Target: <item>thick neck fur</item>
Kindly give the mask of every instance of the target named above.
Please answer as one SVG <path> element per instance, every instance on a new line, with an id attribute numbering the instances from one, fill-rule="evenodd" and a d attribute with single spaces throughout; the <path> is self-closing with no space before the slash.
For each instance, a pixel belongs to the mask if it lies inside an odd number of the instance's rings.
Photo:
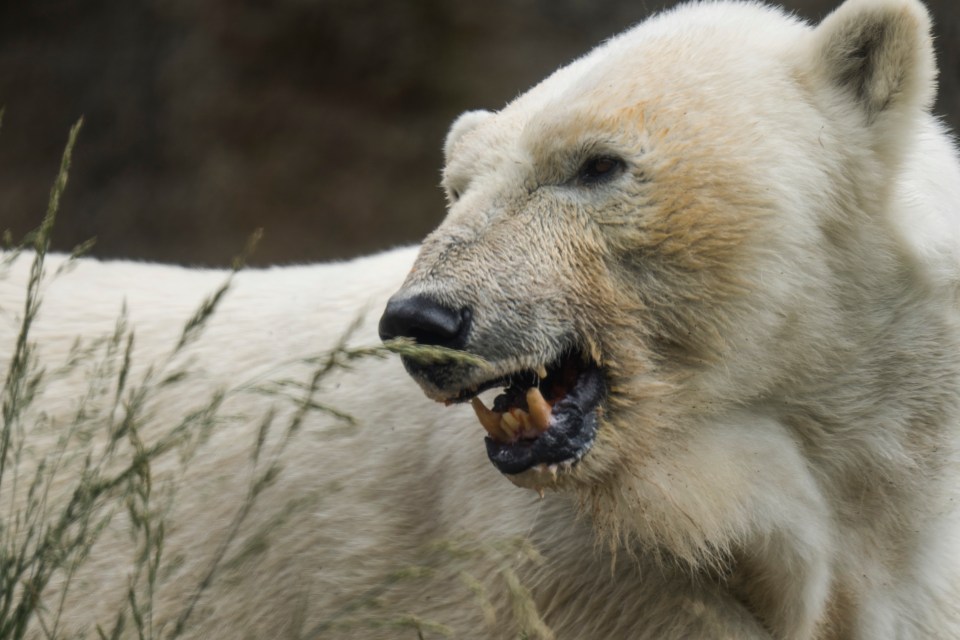
<path id="1" fill-rule="evenodd" d="M 644 448 L 643 466 L 616 470 L 619 478 L 582 499 L 584 506 L 614 546 L 643 549 L 659 563 L 686 567 L 691 580 L 724 583 L 776 637 L 839 638 L 875 626 L 876 596 L 886 584 L 910 584 L 904 567 L 917 566 L 918 531 L 930 531 L 925 523 L 943 512 L 946 499 L 944 472 L 954 451 L 952 415 L 956 415 L 960 384 L 953 361 L 960 346 L 946 297 L 942 308 L 929 305 L 933 287 L 908 251 L 877 229 L 888 226 L 883 211 L 861 211 L 847 219 L 843 232 L 824 224 L 824 242 L 832 244 L 822 286 L 830 288 L 831 307 L 814 310 L 804 324 L 819 323 L 823 342 L 800 352 L 783 343 L 783 357 L 793 359 L 790 368 L 761 393 L 731 398 L 726 384 L 712 398 L 710 386 L 692 377 L 669 384 L 645 385 L 640 378 L 621 383 L 645 402 L 632 414 L 618 405 L 619 423 L 610 426 L 613 433 L 646 434 L 636 439 L 616 442 L 620 448 Z M 622 363 L 625 370 L 643 370 L 634 363 Z M 873 225 L 871 233 L 860 233 L 859 225 Z"/>

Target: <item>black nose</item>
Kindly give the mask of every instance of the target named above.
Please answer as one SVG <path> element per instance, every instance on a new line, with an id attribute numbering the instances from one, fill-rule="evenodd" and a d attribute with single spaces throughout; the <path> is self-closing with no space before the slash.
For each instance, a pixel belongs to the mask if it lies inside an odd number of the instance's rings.
<path id="1" fill-rule="evenodd" d="M 396 297 L 389 301 L 379 323 L 379 335 L 383 341 L 399 337 L 413 338 L 418 344 L 441 346 L 455 349 L 459 349 L 465 346 L 469 329 L 471 315 L 469 309 L 465 308 L 457 310 L 446 307 L 427 295 Z"/>

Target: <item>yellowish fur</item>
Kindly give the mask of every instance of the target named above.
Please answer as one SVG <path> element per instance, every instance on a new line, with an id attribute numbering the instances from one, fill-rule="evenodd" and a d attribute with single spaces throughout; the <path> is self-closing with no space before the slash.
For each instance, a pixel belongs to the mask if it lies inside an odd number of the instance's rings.
<path id="1" fill-rule="evenodd" d="M 580 463 L 554 481 L 536 468 L 512 478 L 519 486 L 554 486 L 575 496 L 598 532 L 616 548 L 687 568 L 691 586 L 711 582 L 727 590 L 771 636 L 781 638 L 955 637 L 958 627 L 955 499 L 958 377 L 956 296 L 959 182 L 956 152 L 929 114 L 935 71 L 926 12 L 918 2 L 849 0 L 815 29 L 753 5 L 703 4 L 657 17 L 559 71 L 498 113 L 469 113 L 448 135 L 445 182 L 456 195 L 446 220 L 425 242 L 413 272 L 398 295 L 430 296 L 450 308 L 470 308 L 472 323 L 465 350 L 492 360 L 499 374 L 530 361 L 550 361 L 571 344 L 598 344 L 610 388 L 596 444 Z M 622 160 L 623 172 L 597 185 L 577 182 L 579 167 L 595 156 Z M 420 381 L 428 395 L 439 398 L 491 374 L 466 372 L 460 380 Z M 651 637 L 683 637 L 680 621 Z M 744 627 L 733 635 L 756 637 Z"/>
<path id="2" fill-rule="evenodd" d="M 174 451 L 150 466 L 158 492 L 174 490 L 150 624 L 161 638 L 171 631 L 222 548 L 250 486 L 258 427 L 269 410 L 280 425 L 296 414 L 293 404 L 252 390 L 280 382 L 301 390 L 311 376 L 310 355 L 329 351 L 357 317 L 352 346 L 375 343 L 377 319 L 391 293 L 431 295 L 452 308 L 471 307 L 474 320 L 465 350 L 490 360 L 494 375 L 534 367 L 573 345 L 602 365 L 609 390 L 594 448 L 571 470 L 512 479 L 549 490 L 543 501 L 500 476 L 486 459 L 480 427 L 467 407 L 429 403 L 491 375 L 490 370 L 419 389 L 395 360 L 362 360 L 323 379 L 314 401 L 355 416 L 356 428 L 314 410 L 285 449 L 276 430 L 266 440 L 283 470 L 258 499 L 191 614 L 184 636 L 194 638 L 530 638 L 863 640 L 960 637 L 960 534 L 957 424 L 960 419 L 960 165 L 950 139 L 928 112 L 935 73 L 926 12 L 917 0 L 849 0 L 816 28 L 754 3 L 697 3 L 657 16 L 562 69 L 498 112 L 469 112 L 454 123 L 445 144 L 449 216 L 421 246 L 347 263 L 241 272 L 200 338 L 168 365 L 190 375 L 149 395 L 140 435 L 149 443 L 225 389 L 219 424 L 185 464 Z M 53 371 L 67 359 L 76 336 L 109 335 L 125 301 L 135 338 L 130 381 L 142 380 L 177 341 L 181 325 L 227 274 L 153 265 L 83 261 L 48 283 L 33 334 L 38 361 Z M 57 632 L 93 634 L 127 604 L 134 544 L 122 509 L 70 583 L 59 573 L 46 594 L 53 598 L 70 586 Z M 86 396 L 90 368 L 46 378 L 28 420 L 22 476 L 52 451 Z M 14 344 L 29 261 L 22 257 L 0 279 L 0 344 Z M 624 172 L 595 185 L 577 182 L 579 167 L 597 154 L 621 158 Z M 51 506 L 64 504 L 82 459 L 67 459 L 48 497 Z M 84 400 L 87 415 L 113 411 L 109 389 Z M 0 507 L 25 503 L 24 484 L 3 483 Z"/>

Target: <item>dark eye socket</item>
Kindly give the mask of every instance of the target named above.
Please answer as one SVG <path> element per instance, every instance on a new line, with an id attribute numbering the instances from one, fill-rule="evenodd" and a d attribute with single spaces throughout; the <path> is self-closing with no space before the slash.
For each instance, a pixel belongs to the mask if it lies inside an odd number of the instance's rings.
<path id="1" fill-rule="evenodd" d="M 624 166 L 623 161 L 618 158 L 609 156 L 600 156 L 590 158 L 583 163 L 578 172 L 578 180 L 581 184 L 588 185 L 592 185 L 600 183 L 609 179 L 617 175 Z"/>

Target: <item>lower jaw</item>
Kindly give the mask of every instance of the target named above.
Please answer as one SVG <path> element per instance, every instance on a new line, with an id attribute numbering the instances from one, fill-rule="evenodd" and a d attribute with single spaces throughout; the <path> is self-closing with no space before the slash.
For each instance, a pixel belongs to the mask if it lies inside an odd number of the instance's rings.
<path id="1" fill-rule="evenodd" d="M 520 488 L 533 490 L 539 493 L 542 498 L 545 489 L 556 489 L 561 481 L 570 471 L 575 463 L 569 462 L 558 465 L 548 465 L 541 463 L 521 472 L 513 474 L 504 474 L 513 484 Z"/>
<path id="2" fill-rule="evenodd" d="M 599 427 L 599 417 L 602 411 L 599 400 L 595 403 L 591 402 L 589 406 L 581 408 L 568 406 L 556 416 L 549 429 L 533 440 L 503 443 L 487 437 L 485 441 L 488 456 L 492 464 L 505 475 L 514 476 L 534 470 L 539 477 L 555 479 L 560 474 L 567 472 L 583 458 L 593 446 Z M 596 382 L 601 393 L 604 385 L 600 373 L 596 371 Z"/>
<path id="3" fill-rule="evenodd" d="M 568 478 L 573 471 L 581 462 L 581 458 L 573 458 L 557 463 L 537 463 L 523 468 L 509 467 L 504 467 L 491 458 L 494 465 L 505 477 L 519 487 L 537 489 L 557 487 L 564 479 Z"/>

